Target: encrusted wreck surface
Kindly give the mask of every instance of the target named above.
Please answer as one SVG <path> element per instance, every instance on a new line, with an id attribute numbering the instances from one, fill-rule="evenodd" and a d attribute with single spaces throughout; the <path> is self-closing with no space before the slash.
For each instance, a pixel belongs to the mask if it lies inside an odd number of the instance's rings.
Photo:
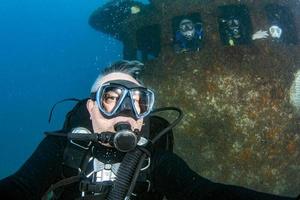
<path id="1" fill-rule="evenodd" d="M 123 32 L 122 41 L 135 45 L 135 31 L 144 25 L 160 24 L 162 28 L 161 43 L 161 51 L 157 59 L 147 62 L 145 68 L 145 82 L 157 92 L 157 106 L 178 106 L 185 112 L 184 120 L 175 128 L 175 149 L 189 164 L 198 173 L 215 181 L 244 186 L 261 191 L 293 196 L 299 193 L 300 185 L 300 112 L 290 102 L 290 89 L 295 78 L 295 74 L 300 68 L 300 46 L 277 43 L 269 39 L 255 41 L 250 45 L 235 46 L 231 47 L 222 46 L 219 37 L 216 16 L 216 6 L 232 3 L 238 4 L 242 2 L 221 0 L 210 1 L 162 0 L 153 0 L 151 5 L 145 11 L 126 19 L 121 28 Z M 186 14 L 192 12 L 200 12 L 205 28 L 205 41 L 204 48 L 199 52 L 175 54 L 172 48 L 172 36 L 171 19 L 175 16 Z M 246 0 L 241 3 L 248 5 L 254 30 L 267 30 L 267 20 L 262 10 L 266 3 L 275 2 L 289 7 L 294 16 L 299 38 L 300 16 L 300 2 L 295 0 L 284 1 Z"/>

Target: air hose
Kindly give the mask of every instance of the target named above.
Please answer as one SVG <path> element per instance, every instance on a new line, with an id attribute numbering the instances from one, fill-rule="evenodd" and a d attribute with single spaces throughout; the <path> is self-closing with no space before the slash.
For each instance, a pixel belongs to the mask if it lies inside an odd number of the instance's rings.
<path id="1" fill-rule="evenodd" d="M 146 154 L 141 150 L 137 147 L 136 149 L 127 153 L 124 158 L 121 164 L 117 173 L 117 177 L 115 181 L 114 182 L 111 192 L 109 193 L 108 200 L 123 200 L 127 193 L 128 189 L 130 185 L 138 164 L 140 160 L 144 160 L 146 158 Z"/>
<path id="2" fill-rule="evenodd" d="M 152 111 L 150 115 L 159 112 L 169 110 L 177 111 L 178 115 L 176 119 L 165 128 L 161 131 L 151 140 L 149 140 L 147 146 L 136 146 L 136 148 L 126 153 L 126 154 L 118 170 L 116 179 L 108 196 L 108 200 L 129 200 L 133 190 L 135 186 L 136 181 L 145 159 L 150 156 L 150 152 L 148 148 L 179 123 L 183 116 L 182 112 L 179 108 L 173 107 L 166 107 L 164 108 L 160 108 Z M 71 139 L 75 139 L 86 141 L 98 141 L 104 139 L 106 140 L 107 138 L 103 136 L 104 138 L 100 135 L 92 134 L 85 134 L 90 132 L 88 131 L 80 134 L 80 132 L 75 134 L 71 133 L 66 134 L 62 134 L 58 132 L 44 132 L 48 135 L 69 137 L 67 138 Z"/>
<path id="3" fill-rule="evenodd" d="M 137 146 L 135 149 L 127 153 L 126 154 L 121 164 L 117 173 L 117 177 L 108 196 L 108 200 L 129 200 L 133 190 L 135 186 L 136 181 L 143 164 L 147 156 L 150 156 L 147 147 L 141 147 Z M 167 110 L 173 110 L 178 112 L 178 117 L 167 127 L 157 134 L 157 136 L 150 141 L 150 145 L 154 143 L 175 126 L 176 126 L 183 117 L 182 112 L 179 108 L 173 107 L 168 107 L 164 108 L 155 109 L 151 114 Z"/>

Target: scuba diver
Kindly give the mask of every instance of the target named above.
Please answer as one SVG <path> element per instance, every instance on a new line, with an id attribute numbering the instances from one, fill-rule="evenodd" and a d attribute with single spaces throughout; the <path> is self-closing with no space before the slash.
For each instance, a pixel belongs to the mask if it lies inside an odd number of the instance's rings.
<path id="1" fill-rule="evenodd" d="M 252 25 L 250 17 L 249 11 L 246 5 L 240 4 L 238 5 L 229 5 L 219 6 L 218 9 L 218 19 L 220 39 L 221 39 L 223 45 L 230 46 L 242 45 L 246 45 L 251 43 Z"/>
<path id="2" fill-rule="evenodd" d="M 227 23 L 228 29 L 225 30 L 228 32 L 226 32 L 229 38 L 229 43 L 230 45 L 234 45 L 234 40 L 239 40 L 237 39 L 241 38 L 240 27 L 240 23 L 238 19 L 231 19 L 227 20 Z"/>
<path id="3" fill-rule="evenodd" d="M 227 19 L 221 19 L 220 22 L 221 25 L 219 25 L 225 28 L 223 28 L 224 32 L 224 36 L 225 34 L 223 41 L 226 44 L 230 44 L 228 45 L 233 46 L 237 43 L 242 39 L 241 27 L 240 20 L 236 17 L 230 17 Z"/>
<path id="4" fill-rule="evenodd" d="M 282 34 L 282 30 L 279 26 L 275 25 L 271 25 L 268 30 L 269 31 L 258 30 L 260 31 L 255 32 L 252 36 L 252 40 L 262 39 L 266 39 L 267 37 L 271 36 L 272 39 L 276 41 L 280 41 L 281 36 Z"/>
<path id="5" fill-rule="evenodd" d="M 260 30 L 256 32 L 252 35 L 252 40 L 270 38 L 272 41 L 280 43 L 291 44 L 297 44 L 298 42 L 297 35 L 296 26 L 294 22 L 294 18 L 292 14 L 288 8 L 284 6 L 276 4 L 270 3 L 272 4 L 267 4 L 264 8 L 265 12 L 267 16 L 268 24 L 269 26 L 267 30 Z"/>
<path id="6" fill-rule="evenodd" d="M 175 36 L 175 41 L 174 48 L 176 53 L 191 51 L 199 51 L 202 47 L 203 34 L 204 34 L 202 26 L 202 23 L 198 22 L 197 23 L 193 23 L 190 19 L 182 19 L 179 24 L 179 29 L 176 31 Z"/>
<path id="7" fill-rule="evenodd" d="M 120 61 L 107 68 L 98 76 L 91 89 L 90 97 L 78 103 L 67 115 L 63 130 L 56 132 L 47 132 L 46 136 L 32 155 L 16 173 L 0 181 L 0 194 L 3 199 L 105 199 L 113 200 L 146 199 L 188 200 L 215 199 L 240 200 L 283 200 L 294 199 L 254 191 L 246 188 L 211 182 L 192 171 L 184 161 L 171 151 L 171 147 L 161 146 L 155 146 L 163 138 L 167 144 L 171 144 L 166 136 L 171 134 L 171 129 L 181 118 L 180 110 L 175 108 L 172 110 L 179 111 L 179 116 L 171 124 L 159 117 L 152 117 L 155 111 L 153 107 L 155 98 L 154 92 L 142 84 L 139 77 L 143 64 L 137 61 Z M 152 137 L 146 133 L 158 133 Z"/>

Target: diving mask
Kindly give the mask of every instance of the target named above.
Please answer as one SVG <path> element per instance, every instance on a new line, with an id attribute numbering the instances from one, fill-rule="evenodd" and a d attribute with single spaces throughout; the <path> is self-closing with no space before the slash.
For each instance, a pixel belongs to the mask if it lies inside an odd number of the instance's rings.
<path id="1" fill-rule="evenodd" d="M 146 116 L 151 112 L 154 102 L 154 94 L 151 90 L 129 81 L 121 80 L 110 81 L 105 83 L 95 92 L 91 94 L 91 99 L 95 100 L 101 113 L 107 118 L 111 118 L 122 115 L 132 117 L 137 120 Z"/>
<path id="2" fill-rule="evenodd" d="M 191 20 L 187 19 L 184 19 L 180 22 L 179 29 L 182 35 L 189 39 L 190 39 L 194 36 L 195 32 L 195 28 L 193 22 Z"/>
<path id="3" fill-rule="evenodd" d="M 236 38 L 240 38 L 241 37 L 240 32 L 240 24 L 238 19 L 232 19 L 228 20 L 227 24 L 230 31 L 232 35 L 232 37 Z"/>
<path id="4" fill-rule="evenodd" d="M 270 34 L 272 38 L 280 38 L 282 33 L 282 29 L 278 26 L 276 25 L 272 25 L 269 29 Z"/>

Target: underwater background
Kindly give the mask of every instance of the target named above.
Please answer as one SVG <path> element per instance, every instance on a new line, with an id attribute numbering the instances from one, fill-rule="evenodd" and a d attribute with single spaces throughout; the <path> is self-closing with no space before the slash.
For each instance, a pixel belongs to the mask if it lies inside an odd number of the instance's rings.
<path id="1" fill-rule="evenodd" d="M 89 21 L 92 27 L 122 41 L 124 45 L 124 57 L 128 59 L 141 59 L 145 62 L 143 81 L 156 92 L 156 107 L 176 106 L 182 109 L 185 115 L 181 123 L 173 129 L 175 139 L 174 151 L 187 162 L 190 167 L 201 175 L 213 181 L 245 187 L 264 192 L 292 196 L 299 195 L 300 179 L 300 139 L 299 135 L 300 125 L 300 50 L 299 46 L 300 0 L 262 0 L 258 1 L 248 0 L 216 0 L 212 1 L 194 0 L 152 0 L 148 7 L 133 1 L 118 1 L 97 9 L 93 12 Z M 171 114 L 164 117 L 169 120 L 173 118 Z M 127 9 L 135 12 L 121 12 Z"/>
<path id="2" fill-rule="evenodd" d="M 123 57 L 130 59 L 140 59 L 145 61 L 145 83 L 156 91 L 157 102 L 156 106 L 179 106 L 185 114 L 183 121 L 174 129 L 175 143 L 174 151 L 188 163 L 191 168 L 201 175 L 213 181 L 243 186 L 261 191 L 290 196 L 298 195 L 300 187 L 300 60 L 299 31 L 300 23 L 300 0 L 246 0 L 242 1 L 238 0 L 151 0 L 151 4 L 145 6 L 129 0 L 101 1 L 65 0 L 41 1 L 31 0 L 3 2 L 1 7 L 0 56 L 1 91 L 3 95 L 0 101 L 0 116 L 2 125 L 0 178 L 15 172 L 34 150 L 43 137 L 43 131 L 59 129 L 63 123 L 65 114 L 75 104 L 71 103 L 59 104 L 54 111 L 51 124 L 47 122 L 51 106 L 58 101 L 70 97 L 83 98 L 88 96 L 90 87 L 102 67 Z M 190 50 L 183 48 L 176 51 L 176 37 L 179 22 L 187 16 L 203 26 L 203 39 L 197 48 Z M 232 21 L 232 15 L 241 21 L 242 40 L 232 39 L 226 23 Z M 278 17 L 283 31 L 281 38 L 264 37 L 262 30 L 268 31 L 273 23 L 270 19 Z M 130 2 L 130 4 L 119 4 L 115 2 Z M 126 51 L 122 53 L 123 45 Z M 173 116 L 165 116 L 169 119 Z M 148 1 L 138 1 L 144 3 Z"/>
<path id="3" fill-rule="evenodd" d="M 53 104 L 62 99 L 72 97 L 83 98 L 88 96 L 90 87 L 102 67 L 121 58 L 122 47 L 121 43 L 104 34 L 97 32 L 88 25 L 88 19 L 91 12 L 101 5 L 108 2 L 103 0 L 42 0 L 2 0 L 0 8 L 0 27 L 0 88 L 1 93 L 0 106 L 0 122 L 1 128 L 0 151 L 0 178 L 10 175 L 18 169 L 31 154 L 44 136 L 42 132 L 61 128 L 65 114 L 74 104 L 72 103 L 65 103 L 58 106 L 55 110 L 51 124 L 48 124 L 48 115 Z"/>

